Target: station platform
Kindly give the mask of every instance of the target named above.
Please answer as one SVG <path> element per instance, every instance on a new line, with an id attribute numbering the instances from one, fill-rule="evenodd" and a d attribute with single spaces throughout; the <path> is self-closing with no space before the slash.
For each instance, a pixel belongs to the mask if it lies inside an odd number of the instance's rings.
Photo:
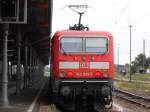
<path id="1" fill-rule="evenodd" d="M 45 78 L 44 76 L 44 78 L 40 80 L 31 87 L 28 88 L 21 91 L 21 95 L 20 96 L 16 96 L 15 91 L 16 90 L 14 84 L 15 83 L 9 83 L 9 87 L 8 91 L 9 95 L 8 94 L 9 98 L 9 105 L 8 107 L 4 107 L 0 106 L 0 112 L 40 112 L 40 106 L 43 105 L 49 105 L 49 101 L 48 88 L 48 78 Z"/>

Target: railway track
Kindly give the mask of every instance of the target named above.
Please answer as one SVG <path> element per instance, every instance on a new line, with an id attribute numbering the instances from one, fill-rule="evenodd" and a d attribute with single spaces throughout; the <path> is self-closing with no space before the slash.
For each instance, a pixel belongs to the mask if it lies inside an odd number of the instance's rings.
<path id="1" fill-rule="evenodd" d="M 114 89 L 114 95 L 118 97 L 122 98 L 133 103 L 140 105 L 146 108 L 150 108 L 150 97 L 145 97 L 134 94 L 129 92 L 118 89 Z"/>

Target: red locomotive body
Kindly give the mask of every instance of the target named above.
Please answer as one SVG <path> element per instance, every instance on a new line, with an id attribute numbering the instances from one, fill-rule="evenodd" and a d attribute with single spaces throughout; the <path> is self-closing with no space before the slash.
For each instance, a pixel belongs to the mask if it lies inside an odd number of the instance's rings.
<path id="1" fill-rule="evenodd" d="M 103 105 L 109 105 L 113 102 L 112 101 L 113 79 L 114 75 L 113 42 L 113 38 L 111 34 L 109 32 L 91 31 L 59 31 L 54 34 L 53 40 L 52 38 L 51 57 L 51 69 L 50 86 L 51 90 L 54 100 L 54 102 L 59 103 L 63 105 L 72 105 L 76 108 L 78 108 L 78 106 L 82 104 L 86 105 L 86 107 L 93 107 L 95 103 L 96 104 L 102 103 L 100 104 Z"/>

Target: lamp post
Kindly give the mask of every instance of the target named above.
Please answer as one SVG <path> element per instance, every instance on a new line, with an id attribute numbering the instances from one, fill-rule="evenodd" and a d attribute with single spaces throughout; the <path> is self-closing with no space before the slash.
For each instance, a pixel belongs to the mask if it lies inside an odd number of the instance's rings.
<path id="1" fill-rule="evenodd" d="M 120 75 L 119 64 L 119 53 L 120 55 L 119 50 L 120 44 L 118 44 L 117 51 L 117 69 L 118 75 Z"/>
<path id="2" fill-rule="evenodd" d="M 131 73 L 131 57 L 132 59 L 131 54 L 131 49 L 132 51 L 131 46 L 132 42 L 131 41 L 132 41 L 131 38 L 131 31 L 132 25 L 129 26 L 130 31 L 130 82 L 132 80 Z"/>
<path id="3" fill-rule="evenodd" d="M 145 73 L 145 64 L 146 60 L 145 62 L 146 57 L 145 52 L 145 38 L 143 41 L 143 73 Z"/>

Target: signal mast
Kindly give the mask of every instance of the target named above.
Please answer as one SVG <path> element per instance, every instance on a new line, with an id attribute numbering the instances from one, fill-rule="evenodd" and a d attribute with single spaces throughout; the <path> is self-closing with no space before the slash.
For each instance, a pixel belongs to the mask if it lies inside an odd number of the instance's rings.
<path id="1" fill-rule="evenodd" d="M 87 5 L 68 5 L 69 8 L 78 14 L 79 14 L 79 19 L 78 24 L 76 24 L 73 26 L 69 26 L 69 30 L 78 30 L 89 31 L 89 27 L 87 26 L 83 26 L 85 25 L 81 24 L 82 15 L 85 14 L 86 9 L 89 8 Z M 77 9 L 84 9 L 84 11 L 81 11 Z"/>

